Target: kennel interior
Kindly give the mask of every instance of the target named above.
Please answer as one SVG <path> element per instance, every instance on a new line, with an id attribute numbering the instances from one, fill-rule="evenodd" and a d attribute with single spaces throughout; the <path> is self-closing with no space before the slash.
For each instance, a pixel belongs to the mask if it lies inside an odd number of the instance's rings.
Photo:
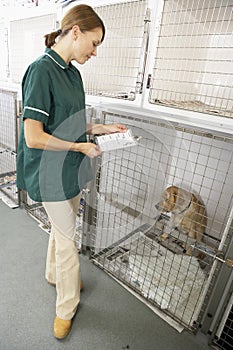
<path id="1" fill-rule="evenodd" d="M 96 11 L 100 14 L 107 26 L 106 38 L 98 51 L 98 59 L 80 67 L 84 80 L 87 93 L 98 97 L 109 96 L 113 98 L 128 100 L 135 100 L 141 94 L 146 94 L 144 105 L 156 106 L 156 110 L 167 112 L 167 107 L 171 107 L 179 110 L 192 111 L 231 118 L 233 105 L 232 74 L 233 57 L 232 38 L 233 25 L 232 16 L 233 0 L 202 1 L 188 0 L 161 0 L 156 2 L 143 0 L 141 1 L 127 1 L 95 7 Z"/>
<path id="2" fill-rule="evenodd" d="M 233 29 L 232 12 L 232 8 L 233 4 L 232 0 L 223 1 L 221 0 L 213 1 L 173 0 L 164 2 L 161 19 L 156 56 L 153 67 L 153 80 L 151 86 L 149 99 L 150 103 L 206 113 L 207 114 L 214 114 L 219 116 L 232 117 L 233 100 L 232 83 L 232 33 Z"/>
<path id="3" fill-rule="evenodd" d="M 86 89 L 90 95 L 102 97 L 100 109 L 111 111 L 104 96 L 121 99 L 135 100 L 136 105 L 121 105 L 111 108 L 119 112 L 104 112 L 104 122 L 114 121 L 126 123 L 136 135 L 142 137 L 137 147 L 106 153 L 96 163 L 96 182 L 90 202 L 90 242 L 93 260 L 100 266 L 186 327 L 193 330 L 199 328 L 220 263 L 219 256 L 224 255 L 230 225 L 231 231 L 232 201 L 232 126 L 222 132 L 218 132 L 227 120 L 232 118 L 232 22 L 232 0 L 224 1 L 165 0 L 156 2 L 148 1 L 130 1 L 96 8 L 111 29 L 108 40 L 101 46 L 95 64 L 80 68 L 84 78 Z M 172 184 L 182 186 L 202 199 L 207 211 L 207 223 L 203 241 L 196 243 L 191 256 L 185 255 L 182 250 L 187 238 L 175 230 L 167 241 L 161 243 L 158 238 L 170 217 L 159 213 L 155 206 L 159 202 L 163 189 Z M 135 39 L 132 34 L 131 14 L 137 18 L 137 29 Z M 111 14 L 115 5 L 117 17 L 122 12 L 120 25 Z M 112 54 L 121 52 L 120 61 L 115 62 L 117 55 Z M 137 117 L 141 107 L 147 109 Z M 127 47 L 123 46 L 127 35 Z M 131 49 L 136 60 L 132 60 Z M 163 118 L 163 113 L 171 119 Z M 200 128 L 204 121 L 205 129 Z M 205 258 L 199 259 L 203 252 Z M 156 120 L 157 115 L 162 121 Z"/>
<path id="4" fill-rule="evenodd" d="M 95 178 L 94 201 L 88 205 L 92 213 L 92 220 L 90 224 L 92 256 L 94 262 L 170 316 L 179 323 L 192 330 L 196 329 L 200 324 L 206 301 L 211 290 L 221 256 L 225 252 L 229 230 L 229 222 L 231 228 L 233 198 L 232 197 L 233 169 L 233 138 L 229 135 L 211 134 L 201 130 L 178 127 L 174 124 L 134 115 L 119 115 L 103 111 L 103 119 L 105 123 L 121 122 L 133 131 L 133 135 L 141 137 L 136 146 L 106 152 L 96 161 Z M 163 191 L 170 185 L 175 185 L 195 194 L 205 205 L 207 216 L 207 224 L 201 242 L 191 240 L 186 234 L 174 227 L 167 239 L 161 242 L 160 237 L 170 219 L 169 213 L 163 213 L 157 207 Z M 186 254 L 184 248 L 187 244 L 193 247 L 191 255 Z"/>
<path id="5" fill-rule="evenodd" d="M 146 51 L 148 47 L 150 12 L 148 5 L 148 1 L 142 0 L 140 1 L 126 1 L 122 3 L 109 4 L 97 7 L 93 4 L 97 12 L 103 20 L 106 26 L 106 37 L 100 48 L 97 50 L 98 60 L 93 60 L 80 67 L 84 79 L 85 89 L 88 95 L 104 96 L 126 100 L 135 100 L 135 95 L 141 92 L 145 70 L 146 56 Z"/>
<path id="6" fill-rule="evenodd" d="M 18 126 L 17 93 L 14 91 L 0 89 L 0 155 L 0 187 L 1 197 L 6 201 L 12 206 L 19 205 L 19 198 L 18 191 L 16 185 L 16 166 L 18 131 Z"/>

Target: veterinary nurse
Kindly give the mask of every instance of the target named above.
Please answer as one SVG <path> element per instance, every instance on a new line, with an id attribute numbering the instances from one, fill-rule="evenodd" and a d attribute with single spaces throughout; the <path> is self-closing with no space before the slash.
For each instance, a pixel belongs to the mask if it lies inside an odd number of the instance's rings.
<path id="1" fill-rule="evenodd" d="M 81 289 L 79 258 L 74 239 L 76 223 L 76 216 L 79 206 L 80 192 L 92 177 L 90 159 L 100 155 L 100 151 L 93 143 L 87 142 L 86 134 L 100 134 L 118 132 L 123 132 L 127 129 L 122 124 L 113 124 L 105 125 L 101 124 L 91 125 L 86 125 L 85 104 L 85 98 L 82 80 L 79 71 L 71 62 L 73 60 L 82 65 L 97 53 L 97 47 L 104 41 L 105 29 L 103 22 L 92 8 L 86 5 L 77 5 L 69 10 L 62 20 L 60 29 L 45 36 L 46 49 L 44 54 L 32 63 L 28 68 L 22 81 L 23 119 L 19 143 L 17 163 L 17 187 L 27 191 L 31 199 L 38 202 L 42 202 L 51 223 L 51 231 L 48 246 L 45 277 L 50 284 L 56 285 L 56 316 L 54 322 L 54 336 L 59 339 L 64 338 L 70 331 L 72 320 L 80 300 L 80 287 Z"/>

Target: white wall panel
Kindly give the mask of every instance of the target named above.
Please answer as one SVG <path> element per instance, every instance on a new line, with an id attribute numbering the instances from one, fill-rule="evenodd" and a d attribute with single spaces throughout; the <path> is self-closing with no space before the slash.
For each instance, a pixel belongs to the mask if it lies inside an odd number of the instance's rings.
<path id="1" fill-rule="evenodd" d="M 16 20 L 10 21 L 10 64 L 11 78 L 13 83 L 21 83 L 23 75 L 29 64 L 33 61 L 38 57 L 44 53 L 45 47 L 44 39 L 44 35 L 53 31 L 56 27 L 56 15 L 52 13 L 51 14 L 40 16 Z"/>

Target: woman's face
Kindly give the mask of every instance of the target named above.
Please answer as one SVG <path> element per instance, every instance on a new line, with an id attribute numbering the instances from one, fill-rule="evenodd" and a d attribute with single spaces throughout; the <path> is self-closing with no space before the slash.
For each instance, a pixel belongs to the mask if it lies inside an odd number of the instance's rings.
<path id="1" fill-rule="evenodd" d="M 102 28 L 98 27 L 99 28 L 96 28 L 91 31 L 81 32 L 79 29 L 78 31 L 76 40 L 74 40 L 73 53 L 73 59 L 77 61 L 79 64 L 83 64 L 88 61 L 91 57 L 92 56 L 96 56 L 97 54 L 97 47 L 101 44 L 101 40 L 103 35 Z"/>

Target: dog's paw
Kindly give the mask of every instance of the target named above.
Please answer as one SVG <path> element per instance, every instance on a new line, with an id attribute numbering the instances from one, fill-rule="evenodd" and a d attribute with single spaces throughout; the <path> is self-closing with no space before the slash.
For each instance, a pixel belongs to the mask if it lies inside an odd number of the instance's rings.
<path id="1" fill-rule="evenodd" d="M 166 233 L 161 234 L 159 237 L 158 235 L 158 240 L 161 242 L 165 241 L 165 239 L 166 241 L 169 235 Z"/>

